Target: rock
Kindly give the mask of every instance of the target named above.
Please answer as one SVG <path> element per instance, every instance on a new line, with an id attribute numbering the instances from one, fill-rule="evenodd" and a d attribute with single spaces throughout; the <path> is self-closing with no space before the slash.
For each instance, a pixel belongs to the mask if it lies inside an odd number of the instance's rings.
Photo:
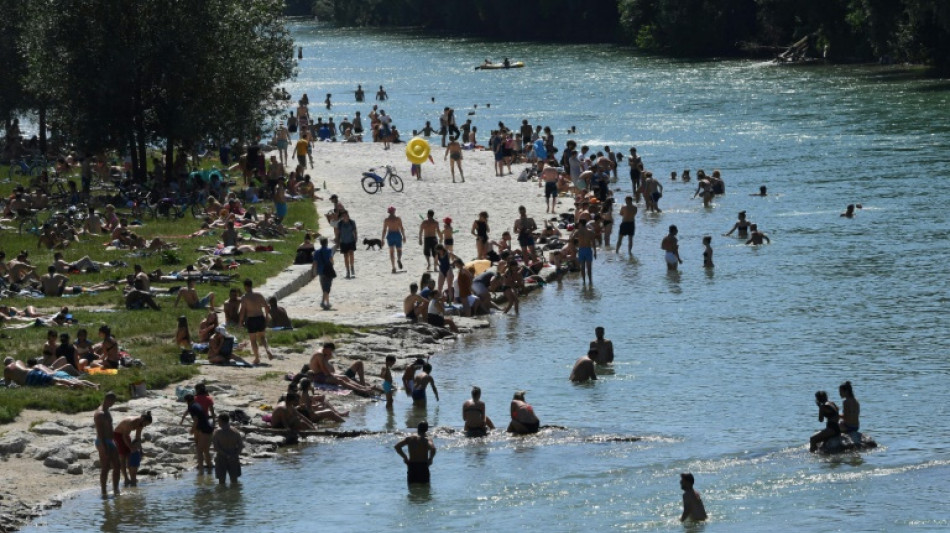
<path id="1" fill-rule="evenodd" d="M 159 438 L 155 443 L 158 446 L 171 453 L 179 454 L 194 453 L 194 444 L 191 438 L 183 435 L 176 435 Z"/>
<path id="2" fill-rule="evenodd" d="M 68 468 L 70 465 L 66 460 L 56 456 L 48 456 L 44 461 L 44 466 L 55 469 L 63 470 Z"/>
<path id="3" fill-rule="evenodd" d="M 832 454 L 856 451 L 861 451 L 876 448 L 878 444 L 872 438 L 859 432 L 851 432 L 853 433 L 843 434 L 823 442 L 819 448 L 819 452 L 825 454 Z"/>
<path id="4" fill-rule="evenodd" d="M 0 455 L 7 455 L 16 454 L 24 452 L 29 442 L 27 438 L 19 435 L 7 437 L 0 441 Z"/>
<path id="5" fill-rule="evenodd" d="M 272 452 L 258 452 L 251 455 L 251 457 L 255 459 L 266 459 L 271 458 L 276 456 L 276 454 Z"/>
<path id="6" fill-rule="evenodd" d="M 83 474 L 83 468 L 81 464 L 77 463 L 70 465 L 67 469 L 67 473 L 73 475 L 79 475 Z"/>
<path id="7" fill-rule="evenodd" d="M 245 444 L 252 445 L 278 446 L 284 444 L 284 438 L 281 434 L 280 436 L 259 434 L 250 433 L 245 436 L 244 440 Z"/>
<path id="8" fill-rule="evenodd" d="M 57 423 L 51 422 L 45 422 L 31 428 L 31 432 L 41 435 L 54 435 L 63 436 L 69 434 L 70 430 Z"/>

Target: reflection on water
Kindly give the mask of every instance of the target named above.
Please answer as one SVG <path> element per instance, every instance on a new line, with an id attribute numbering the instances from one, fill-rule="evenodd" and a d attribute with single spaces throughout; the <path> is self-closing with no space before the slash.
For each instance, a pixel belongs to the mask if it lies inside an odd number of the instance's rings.
<path id="1" fill-rule="evenodd" d="M 950 96 L 932 80 L 899 79 L 880 85 L 861 67 L 772 68 L 741 61 L 695 63 L 637 56 L 616 47 L 518 44 L 518 52 L 529 66 L 516 72 L 475 72 L 470 62 L 497 55 L 498 44 L 458 39 L 423 39 L 410 33 L 325 30 L 301 23 L 293 30 L 306 51 L 299 78 L 287 86 L 293 94 L 349 93 L 356 84 L 385 84 L 391 98 L 385 106 L 404 132 L 419 127 L 449 104 L 464 112 L 483 102 L 472 119 L 485 132 L 498 122 L 551 124 L 557 133 L 575 123 L 578 139 L 597 150 L 607 143 L 623 152 L 635 145 L 649 168 L 664 181 L 670 170 L 721 168 L 729 191 L 709 210 L 692 197 L 695 185 L 665 181 L 662 214 L 643 214 L 638 221 L 633 255 L 601 251 L 594 267 L 595 286 L 587 289 L 572 275 L 526 298 L 519 317 L 494 316 L 493 331 L 477 333 L 431 359 L 442 401 L 416 407 L 400 392 L 390 412 L 381 401 L 351 415 L 350 426 L 410 432 L 424 418 L 436 429 L 431 488 L 405 486 L 405 467 L 392 450 L 399 434 L 306 444 L 245 469 L 242 489 L 219 489 L 212 478 L 187 474 L 181 481 L 147 482 L 114 501 L 99 502 L 92 493 L 68 502 L 33 531 L 313 530 L 313 494 L 329 493 L 327 510 L 319 510 L 320 529 L 349 531 L 385 525 L 449 531 L 542 527 L 551 531 L 605 530 L 734 532 L 787 530 L 795 531 L 948 529 L 944 484 L 950 473 L 945 437 L 950 431 L 948 287 L 950 276 L 950 215 L 939 200 L 948 196 L 945 168 L 950 152 L 950 120 L 938 110 L 950 108 Z M 826 458 L 807 453 L 807 437 L 819 428 L 811 395 L 818 389 L 832 390 L 850 379 L 862 404 L 862 425 L 883 447 L 870 453 Z M 489 416 L 504 427 L 512 392 L 526 388 L 543 425 L 565 426 L 525 439 L 497 433 L 474 441 L 443 429 L 461 427 L 461 407 L 473 383 L 481 385 Z M 594 383 L 571 385 L 566 377 L 601 324 L 617 352 L 613 371 Z M 775 242 L 750 248 L 737 239 L 715 239 L 715 270 L 703 269 L 701 237 L 726 232 L 741 209 Z M 678 473 L 693 471 L 712 521 L 682 526 Z M 671 223 L 680 229 L 683 266 L 667 273 L 659 243 Z M 852 220 L 837 217 L 849 202 L 866 206 Z M 341 97 L 334 111 L 352 116 L 358 105 Z M 772 192 L 767 198 L 748 197 L 765 183 Z M 928 414 L 918 417 L 922 392 L 926 391 Z M 640 436 L 643 441 L 626 442 L 600 437 Z"/>

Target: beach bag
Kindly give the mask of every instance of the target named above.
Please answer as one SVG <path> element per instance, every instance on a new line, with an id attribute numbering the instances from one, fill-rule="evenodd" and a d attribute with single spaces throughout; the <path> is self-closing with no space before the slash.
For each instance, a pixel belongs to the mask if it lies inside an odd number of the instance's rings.
<path id="1" fill-rule="evenodd" d="M 328 261 L 323 269 L 323 273 L 327 278 L 332 279 L 336 278 L 337 274 L 334 268 L 332 263 Z"/>
<path id="2" fill-rule="evenodd" d="M 180 364 L 185 365 L 190 365 L 195 363 L 196 357 L 195 352 L 191 350 L 183 349 L 179 355 Z"/>
<path id="3" fill-rule="evenodd" d="M 147 390 L 146 383 L 143 379 L 129 384 L 129 388 L 130 398 L 134 399 L 138 398 L 142 398 L 146 396 Z"/>

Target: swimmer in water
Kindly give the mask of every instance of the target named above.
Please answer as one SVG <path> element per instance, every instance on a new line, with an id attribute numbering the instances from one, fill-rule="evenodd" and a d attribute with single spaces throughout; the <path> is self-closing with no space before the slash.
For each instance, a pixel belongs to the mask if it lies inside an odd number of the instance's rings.
<path id="1" fill-rule="evenodd" d="M 590 380 L 597 380 L 595 369 L 594 358 L 597 356 L 596 349 L 589 349 L 588 354 L 581 357 L 576 361 L 569 378 L 573 382 L 578 383 Z"/>
<path id="2" fill-rule="evenodd" d="M 679 255 L 678 248 L 678 239 L 677 241 L 678 228 L 674 225 L 669 226 L 669 234 L 661 241 L 661 249 L 665 251 L 665 260 L 669 271 L 674 271 L 678 269 L 678 264 L 682 264 L 683 262 Z"/>
<path id="3" fill-rule="evenodd" d="M 750 194 L 750 196 L 763 197 L 767 196 L 767 187 L 764 185 L 759 187 L 759 193 L 756 193 Z"/>
<path id="4" fill-rule="evenodd" d="M 756 224 L 751 224 L 750 228 L 751 232 L 750 237 L 745 244 L 758 245 L 762 245 L 764 242 L 770 244 L 770 240 L 768 236 L 763 232 L 759 231 Z"/>
<path id="5" fill-rule="evenodd" d="M 540 428 L 540 423 L 538 418 L 535 414 L 531 405 L 526 402 L 525 397 L 526 391 L 516 391 L 510 406 L 511 415 L 512 419 L 507 429 L 508 433 L 523 434 L 530 434 L 537 433 Z"/>
<path id="6" fill-rule="evenodd" d="M 681 522 L 688 520 L 697 521 L 705 521 L 708 517 L 703 502 L 698 492 L 694 490 L 695 479 L 691 473 L 683 473 L 681 476 L 680 486 L 683 491 L 683 512 L 680 519 Z"/>
<path id="7" fill-rule="evenodd" d="M 738 231 L 737 236 L 740 238 L 748 238 L 748 231 L 751 224 L 747 219 L 746 211 L 740 211 L 738 214 L 738 221 L 734 225 L 724 236 L 730 236 L 734 231 Z"/>
<path id="8" fill-rule="evenodd" d="M 840 214 L 840 217 L 851 218 L 855 217 L 855 206 L 854 204 L 850 204 L 846 207 L 846 211 L 844 213 Z"/>
<path id="9" fill-rule="evenodd" d="M 481 389 L 475 385 L 471 391 L 471 398 L 465 401 L 462 408 L 462 415 L 464 422 L 464 429 L 466 437 L 475 438 L 486 436 L 490 430 L 495 428 L 491 418 L 487 416 L 485 403 L 480 399 L 481 395 Z"/>
<path id="10" fill-rule="evenodd" d="M 704 268 L 714 268 L 713 257 L 713 250 L 711 246 L 712 236 L 704 236 L 703 241 L 704 249 L 703 256 L 704 264 Z"/>

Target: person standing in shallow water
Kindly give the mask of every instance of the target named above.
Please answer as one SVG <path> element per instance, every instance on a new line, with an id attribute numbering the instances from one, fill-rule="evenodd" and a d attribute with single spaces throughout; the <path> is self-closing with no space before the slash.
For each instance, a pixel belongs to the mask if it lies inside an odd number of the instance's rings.
<path id="1" fill-rule="evenodd" d="M 679 264 L 682 264 L 683 262 L 679 255 L 677 233 L 678 235 L 678 228 L 674 225 L 669 226 L 669 234 L 661 241 L 661 249 L 665 251 L 665 260 L 669 271 L 676 271 Z"/>
<path id="2" fill-rule="evenodd" d="M 612 364 L 614 359 L 614 353 L 612 341 L 604 338 L 605 330 L 602 326 L 595 327 L 595 340 L 590 342 L 589 351 L 596 354 L 591 358 L 599 365 L 605 365 Z"/>
<path id="3" fill-rule="evenodd" d="M 103 497 L 107 496 L 107 483 L 110 469 L 112 473 L 113 494 L 119 497 L 120 463 L 118 449 L 114 441 L 114 434 L 113 421 L 110 409 L 116 401 L 116 396 L 114 392 L 110 391 L 105 394 L 102 404 L 94 413 L 94 422 L 96 433 L 95 445 L 99 455 L 100 465 L 100 484 Z"/>
<path id="4" fill-rule="evenodd" d="M 704 268 L 714 268 L 713 257 L 713 250 L 711 246 L 712 236 L 704 236 L 703 240 L 704 250 L 703 252 Z"/>
<path id="5" fill-rule="evenodd" d="M 708 517 L 705 508 L 699 493 L 694 490 L 695 478 L 690 472 L 681 474 L 680 486 L 683 491 L 683 512 L 680 518 L 681 522 L 688 520 L 695 521 L 705 521 Z"/>
<path id="6" fill-rule="evenodd" d="M 412 435 L 402 440 L 394 446 L 396 452 L 403 460 L 407 467 L 407 484 L 428 484 L 430 480 L 430 467 L 436 454 L 436 448 L 433 441 L 427 434 L 429 426 L 425 420 L 417 425 L 417 435 Z M 408 457 L 403 450 L 404 446 L 409 448 Z"/>

